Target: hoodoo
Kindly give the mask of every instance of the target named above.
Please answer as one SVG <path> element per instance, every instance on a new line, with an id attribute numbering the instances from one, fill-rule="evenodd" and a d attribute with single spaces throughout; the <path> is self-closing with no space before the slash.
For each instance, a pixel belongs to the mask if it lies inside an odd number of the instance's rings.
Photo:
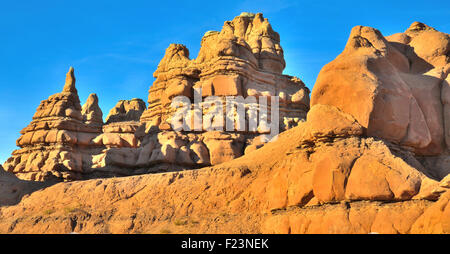
<path id="1" fill-rule="evenodd" d="M 89 142 L 101 132 L 101 126 L 94 126 L 85 122 L 82 113 L 82 109 L 75 84 L 75 80 L 74 69 L 71 67 L 66 76 L 66 81 L 62 92 L 51 96 L 46 100 L 42 101 L 37 110 L 31 123 L 21 131 L 22 136 L 17 140 L 17 144 L 21 149 L 13 152 L 12 157 L 3 165 L 6 171 L 14 173 L 20 178 L 26 180 L 40 181 L 61 180 L 73 180 L 80 179 L 83 172 L 83 152 L 80 148 L 92 144 Z M 86 116 L 86 121 L 90 122 L 92 119 Z"/>
<path id="2" fill-rule="evenodd" d="M 300 79 L 282 74 L 285 64 L 279 34 L 274 31 L 268 21 L 260 14 L 244 13 L 230 21 L 226 21 L 221 32 L 207 32 L 202 40 L 199 56 L 191 61 L 187 47 L 179 44 L 170 44 L 154 75 L 156 79 L 149 91 L 148 106 L 140 99 L 120 100 L 103 122 L 103 114 L 98 105 L 99 98 L 94 94 L 90 95 L 85 105 L 81 108 L 75 84 L 75 75 L 72 66 L 67 74 L 63 91 L 42 102 L 31 124 L 22 131 L 23 136 L 17 142 L 22 149 L 16 151 L 4 166 L 7 171 L 15 173 L 19 178 L 38 181 L 57 180 L 77 180 L 101 177 L 122 176 L 202 168 L 232 160 L 261 147 L 269 140 L 266 128 L 249 129 L 248 118 L 253 108 L 258 108 L 258 99 L 268 98 L 267 110 L 271 119 L 271 97 L 279 97 L 279 123 L 276 129 L 283 131 L 293 127 L 306 118 L 309 107 L 309 91 Z M 196 91 L 201 91 L 199 107 L 203 109 L 200 118 L 214 110 L 207 102 L 205 98 L 217 98 L 223 105 L 223 116 L 214 116 L 209 126 L 204 124 L 197 130 L 176 131 L 172 129 L 173 116 L 177 109 L 171 105 L 176 96 L 185 96 L 193 102 Z M 243 98 L 244 115 L 227 114 L 227 97 Z M 229 119 L 236 124 L 231 129 L 217 124 L 224 123 Z M 194 106 L 187 109 L 186 115 L 194 115 Z M 245 126 L 237 126 L 243 119 Z"/>

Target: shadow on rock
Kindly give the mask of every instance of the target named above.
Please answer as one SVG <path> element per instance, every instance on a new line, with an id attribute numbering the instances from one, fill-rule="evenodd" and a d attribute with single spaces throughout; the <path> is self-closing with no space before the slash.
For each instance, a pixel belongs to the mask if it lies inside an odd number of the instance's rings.
<path id="1" fill-rule="evenodd" d="M 3 171 L 3 168 L 0 167 L 0 207 L 5 206 L 9 206 L 18 204 L 24 196 L 28 195 L 34 192 L 48 187 L 56 183 L 52 181 L 48 182 L 42 182 L 26 181 L 18 179 L 17 177 L 10 173 Z"/>

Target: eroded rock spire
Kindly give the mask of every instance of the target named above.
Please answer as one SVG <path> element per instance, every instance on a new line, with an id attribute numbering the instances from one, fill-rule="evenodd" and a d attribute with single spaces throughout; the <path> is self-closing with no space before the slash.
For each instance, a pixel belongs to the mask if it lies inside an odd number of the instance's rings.
<path id="1" fill-rule="evenodd" d="M 102 126 L 103 124 L 103 114 L 101 109 L 99 106 L 99 100 L 97 94 L 93 93 L 91 94 L 90 94 L 85 104 L 83 105 L 82 110 L 83 120 L 86 124 L 96 126 Z"/>
<path id="2" fill-rule="evenodd" d="M 71 66 L 68 72 L 67 71 L 65 85 L 63 91 L 64 92 L 77 93 L 77 90 L 75 86 L 76 80 L 74 73 L 74 68 L 72 67 Z"/>

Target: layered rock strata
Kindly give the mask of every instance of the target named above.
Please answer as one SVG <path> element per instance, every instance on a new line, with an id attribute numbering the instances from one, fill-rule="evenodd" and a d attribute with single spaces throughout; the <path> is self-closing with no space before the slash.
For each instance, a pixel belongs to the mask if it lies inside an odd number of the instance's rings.
<path id="1" fill-rule="evenodd" d="M 195 162 L 199 165 L 215 164 L 228 157 L 227 162 L 196 170 L 110 179 L 99 179 L 69 183 L 61 183 L 25 197 L 19 204 L 0 208 L 0 233 L 227 233 L 360 233 L 450 233 L 450 176 L 444 171 L 448 147 L 441 142 L 442 148 L 430 145 L 434 137 L 428 119 L 434 115 L 422 107 L 401 76 L 415 75 L 419 81 L 424 74 L 411 74 L 427 65 L 423 63 L 416 65 L 411 59 L 408 75 L 401 74 L 398 67 L 392 66 L 400 58 L 376 29 L 356 27 L 344 53 L 322 71 L 312 95 L 313 102 L 305 121 L 279 135 L 278 139 L 263 146 L 255 140 L 248 142 L 247 133 L 205 132 L 178 132 L 165 128 L 163 111 L 151 117 L 148 110 L 142 115 L 143 123 L 124 121 L 103 126 L 102 132 L 93 142 L 99 145 L 103 152 L 123 146 L 122 133 L 134 133 L 137 145 L 128 141 L 130 151 L 136 151 L 135 158 L 148 171 L 149 159 L 161 167 L 177 161 L 174 166 Z M 445 91 L 429 101 L 429 105 L 446 105 Z M 394 129 L 400 118 L 408 121 L 407 128 L 402 131 Z M 384 61 L 383 45 L 397 57 Z M 427 60 L 430 65 L 442 63 L 434 54 Z M 401 105 L 395 103 L 408 103 L 410 111 L 397 111 Z M 108 159 L 116 156 L 105 156 L 105 168 L 112 164 Z M 246 154 L 232 161 L 236 152 Z M 444 115 L 443 139 L 447 129 Z M 347 108 L 338 103 L 346 102 L 352 105 Z M 277 66 L 264 63 L 262 68 Z M 335 91 L 335 97 L 331 96 L 328 91 Z M 423 30 L 424 25 L 413 24 Z M 378 107 L 386 111 L 380 114 Z M 4 178 L 0 169 L 0 180 Z M 383 124 L 390 128 L 381 129 Z M 421 136 L 425 131 L 430 135 Z"/>
<path id="2" fill-rule="evenodd" d="M 281 134 L 277 140 L 240 158 L 215 166 L 193 171 L 177 172 L 112 179 L 101 179 L 71 183 L 61 183 L 39 192 L 34 193 L 15 206 L 0 208 L 0 232 L 5 233 L 170 233 L 325 233 L 450 233 L 450 179 L 432 179 L 410 151 L 406 151 L 397 145 L 380 139 L 361 137 L 364 128 L 350 115 L 332 106 L 316 105 L 311 109 L 305 122 Z M 39 200 L 46 200 L 44 206 Z"/>
<path id="3" fill-rule="evenodd" d="M 31 124 L 22 131 L 23 136 L 17 141 L 20 148 L 4 165 L 7 171 L 13 172 L 21 178 L 38 181 L 45 181 L 51 178 L 62 180 L 71 180 L 195 169 L 229 161 L 261 147 L 279 132 L 293 127 L 305 119 L 309 106 L 309 91 L 300 79 L 282 74 L 285 64 L 279 36 L 261 14 L 245 13 L 225 23 L 221 32 L 207 32 L 202 40 L 198 58 L 189 60 L 189 51 L 185 46 L 177 44 L 170 45 L 154 74 L 156 80 L 149 90 L 148 109 L 141 99 L 119 101 L 106 118 L 106 124 L 103 124 L 103 115 L 98 105 L 98 97 L 94 94 L 89 97 L 85 105 L 81 108 L 75 85 L 75 78 L 71 68 L 63 93 L 57 94 L 42 102 Z M 188 108 L 180 117 L 185 120 L 199 112 L 194 107 L 200 108 L 201 124 L 198 128 L 188 121 L 188 130 L 173 129 L 174 114 L 180 109 L 172 105 L 178 96 L 183 96 L 193 102 L 199 98 L 200 102 Z M 256 119 L 256 126 L 249 126 L 250 118 Z M 236 99 L 232 104 L 226 104 L 229 97 Z M 237 114 L 239 107 L 244 108 L 244 114 Z M 264 108 L 268 112 L 265 120 L 262 112 Z M 232 121 L 231 127 L 225 126 L 228 120 Z M 216 102 L 212 103 L 207 98 L 214 98 Z M 271 105 L 275 101 L 279 106 Z M 279 112 L 279 119 L 274 115 Z M 266 102 L 260 107 L 261 101 Z"/>
<path id="4" fill-rule="evenodd" d="M 66 76 L 66 81 L 62 92 L 51 96 L 46 100 L 42 101 L 37 110 L 31 123 L 21 131 L 22 136 L 17 140 L 17 144 L 21 149 L 14 151 L 12 155 L 4 165 L 6 171 L 14 173 L 21 179 L 37 181 L 45 181 L 61 179 L 72 180 L 80 179 L 83 171 L 83 160 L 86 159 L 83 153 L 79 148 L 90 147 L 92 139 L 96 137 L 101 131 L 102 121 L 95 95 L 90 96 L 88 101 L 84 108 L 81 107 L 75 83 L 74 69 L 71 67 Z"/>
<path id="5" fill-rule="evenodd" d="M 251 151 L 260 147 L 271 138 L 262 139 L 258 138 L 269 133 L 260 121 L 255 129 L 250 126 L 250 118 L 262 113 L 260 109 L 267 109 L 268 119 L 276 121 L 272 116 L 271 98 L 275 96 L 279 97 L 279 126 L 275 127 L 282 131 L 295 126 L 304 119 L 309 108 L 309 91 L 300 79 L 282 74 L 285 63 L 279 35 L 272 28 L 269 22 L 260 14 L 251 14 L 245 13 L 230 21 L 226 21 L 221 31 L 208 31 L 202 39 L 200 51 L 196 59 L 190 60 L 188 50 L 184 45 L 176 44 L 170 45 L 154 74 L 156 79 L 149 91 L 148 108 L 141 117 L 141 122 L 145 124 L 146 134 L 156 130 L 173 131 L 173 125 L 177 120 L 174 115 L 178 108 L 172 107 L 173 99 L 183 95 L 193 105 L 188 105 L 183 116 L 193 116 L 197 114 L 195 101 L 199 99 L 200 117 L 203 121 L 197 126 L 192 121 L 187 121 L 183 134 L 178 134 L 183 141 L 183 145 L 175 145 L 176 156 L 169 152 L 167 157 L 163 151 L 164 162 L 170 161 L 170 158 L 183 157 L 183 164 L 196 166 L 200 148 L 205 156 L 209 151 L 209 158 L 199 160 L 208 163 L 199 165 L 215 165 L 241 156 L 247 151 Z M 245 114 L 241 115 L 228 111 L 227 99 L 227 98 L 242 98 L 241 107 L 245 108 Z M 267 100 L 267 106 L 260 108 L 259 99 Z M 232 128 L 225 126 L 227 121 L 233 121 Z M 139 159 L 152 161 L 153 154 L 146 158 Z M 189 148 L 195 139 L 195 149 Z M 208 116 L 209 112 L 222 114 Z M 234 104 L 228 108 L 237 109 Z M 213 97 L 214 103 L 207 102 Z"/>
<path id="6" fill-rule="evenodd" d="M 209 96 L 241 96 L 245 98 L 249 96 L 261 97 L 280 96 L 280 118 L 287 121 L 291 118 L 305 118 L 309 105 L 309 91 L 300 79 L 282 74 L 285 64 L 279 34 L 274 31 L 267 19 L 263 18 L 262 14 L 251 15 L 245 13 L 230 21 L 226 21 L 221 31 L 208 31 L 202 39 L 200 52 L 195 60 L 189 59 L 189 51 L 184 45 L 176 44 L 170 45 L 154 74 L 156 80 L 149 91 L 148 108 L 141 118 L 142 122 L 165 129 L 170 128 L 170 119 L 174 110 L 170 106 L 173 98 L 182 95 L 188 97 L 193 101 L 195 88 L 201 89 L 203 98 Z"/>

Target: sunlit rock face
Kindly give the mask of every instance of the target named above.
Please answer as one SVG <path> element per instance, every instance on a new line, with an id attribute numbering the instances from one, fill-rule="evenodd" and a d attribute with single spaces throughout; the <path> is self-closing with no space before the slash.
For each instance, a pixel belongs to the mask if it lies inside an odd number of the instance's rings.
<path id="1" fill-rule="evenodd" d="M 156 82 L 150 90 L 148 109 L 141 100 L 120 101 L 110 112 L 104 125 L 96 96 L 92 94 L 82 108 L 79 103 L 72 68 L 68 74 L 64 91 L 42 102 L 32 123 L 24 130 L 18 143 L 21 147 L 5 165 L 5 169 L 19 177 L 40 181 L 80 179 L 193 169 L 210 165 L 214 166 L 189 171 L 56 184 L 27 196 L 48 183 L 20 181 L 0 167 L 0 206 L 5 205 L 0 211 L 0 233 L 202 233 L 259 233 L 364 234 L 450 233 L 450 162 L 448 138 L 448 35 L 416 22 L 404 33 L 385 37 L 375 28 L 358 26 L 353 29 L 344 52 L 322 69 L 313 92 L 311 109 L 307 105 L 307 91 L 298 79 L 280 75 L 284 65 L 278 45 L 279 40 L 262 16 L 245 13 L 226 24 L 222 32 L 206 32 L 198 58 L 190 61 L 187 49 L 181 45 L 171 45 L 156 72 Z M 209 130 L 220 126 L 224 117 L 217 113 L 210 124 L 185 123 L 189 130 L 176 131 L 173 123 L 178 114 L 171 106 L 179 98 L 200 102 L 185 108 L 183 117 L 188 118 L 213 95 L 217 104 L 226 103 L 229 96 L 264 98 L 279 93 L 283 121 L 277 122 L 281 130 L 290 128 L 265 145 L 263 128 L 235 126 L 229 130 Z M 289 118 L 302 118 L 301 109 L 309 110 L 304 120 L 296 122 Z M 251 102 L 245 101 L 245 108 L 251 109 Z M 207 108 L 206 113 L 215 110 L 216 106 Z M 289 92 L 294 85 L 298 88 L 294 93 Z M 236 114 L 228 117 L 236 121 Z"/>
<path id="2" fill-rule="evenodd" d="M 140 99 L 122 100 L 112 109 L 103 124 L 103 114 L 98 105 L 99 99 L 96 94 L 91 94 L 82 108 L 75 85 L 74 69 L 69 70 L 63 92 L 52 96 L 41 103 L 31 124 L 22 131 L 23 136 L 17 141 L 19 148 L 4 165 L 5 170 L 15 173 L 20 178 L 37 181 L 62 180 L 73 180 L 194 169 L 229 161 L 260 148 L 279 132 L 293 127 L 306 118 L 309 107 L 309 90 L 299 78 L 281 74 L 285 67 L 284 54 L 280 44 L 280 36 L 272 28 L 269 22 L 260 14 L 244 13 L 230 21 L 226 21 L 221 32 L 211 31 L 206 33 L 202 39 L 200 52 L 196 59 L 190 59 L 188 49 L 178 43 L 169 46 L 154 75 L 156 79 L 149 91 L 148 106 Z M 199 127 L 188 122 L 189 129 L 173 129 L 174 115 L 178 109 L 171 104 L 180 96 L 184 96 L 193 103 L 182 117 L 187 118 L 195 114 L 194 107 L 199 106 L 201 123 Z M 244 115 L 228 111 L 227 97 L 243 100 Z M 267 121 L 261 122 L 258 116 L 262 115 L 261 110 L 267 110 Z M 249 124 L 251 117 L 257 119 L 256 127 Z M 216 104 L 207 103 L 207 98 L 216 98 Z M 267 128 L 269 124 L 276 127 L 274 134 Z M 266 101 L 265 106 L 260 107 L 260 101 Z M 208 114 L 210 121 L 203 121 Z M 232 124 L 225 126 L 228 119 Z M 274 113 L 280 113 L 276 119 Z M 273 104 L 275 97 L 278 104 Z M 196 98 L 199 104 L 194 104 Z"/>
<path id="3" fill-rule="evenodd" d="M 173 98 L 180 95 L 189 97 L 193 102 L 195 89 L 201 89 L 201 97 L 214 96 L 222 97 L 231 96 L 241 96 L 245 98 L 249 96 L 260 97 L 279 96 L 280 104 L 280 126 L 283 130 L 289 121 L 297 121 L 305 118 L 309 105 L 309 91 L 300 79 L 282 74 L 285 64 L 283 53 L 280 43 L 280 36 L 272 28 L 268 20 L 263 18 L 262 14 L 252 14 L 244 13 L 230 21 L 226 21 L 221 32 L 211 31 L 207 32 L 202 39 L 200 52 L 197 58 L 192 60 L 189 57 L 189 51 L 184 45 L 176 44 L 170 45 L 154 74 L 156 80 L 149 91 L 148 108 L 140 120 L 148 125 L 166 129 L 170 128 L 172 115 L 175 110 L 170 106 Z"/>
<path id="4" fill-rule="evenodd" d="M 17 140 L 17 144 L 21 149 L 14 151 L 11 158 L 4 164 L 5 170 L 14 173 L 20 178 L 26 180 L 40 181 L 61 180 L 73 180 L 82 178 L 83 168 L 83 161 L 87 159 L 84 153 L 86 150 L 97 149 L 90 141 L 100 134 L 103 123 L 101 110 L 98 106 L 98 100 L 96 95 L 91 95 L 82 109 L 75 84 L 74 68 L 70 68 L 66 76 L 66 81 L 62 92 L 51 96 L 46 100 L 42 101 L 37 110 L 31 123 L 21 131 L 22 136 Z"/>
<path id="5" fill-rule="evenodd" d="M 148 108 L 142 115 L 141 121 L 145 128 L 146 135 L 143 139 L 143 144 L 151 147 L 153 136 L 148 134 L 154 132 L 172 133 L 173 129 L 174 115 L 178 108 L 171 107 L 174 99 L 182 95 L 194 104 L 186 110 L 186 116 L 195 115 L 194 103 L 196 99 L 200 100 L 199 104 L 203 109 L 203 121 L 198 129 L 192 122 L 186 123 L 189 127 L 187 131 L 173 133 L 162 147 L 151 152 L 146 151 L 141 154 L 140 161 L 149 163 L 160 162 L 170 162 L 172 157 L 177 162 L 194 167 L 201 165 L 218 164 L 241 156 L 262 146 L 267 141 L 260 138 L 268 133 L 261 128 L 252 129 L 249 125 L 249 108 L 259 107 L 258 100 L 264 97 L 268 102 L 267 110 L 270 119 L 271 111 L 271 97 L 279 97 L 279 130 L 283 131 L 296 125 L 305 118 L 309 108 L 309 91 L 300 79 L 282 74 L 285 64 L 283 52 L 280 43 L 280 36 L 272 28 L 269 22 L 260 14 L 244 13 L 230 21 L 225 22 L 222 31 L 208 31 L 202 39 L 200 51 L 196 59 L 190 59 L 189 51 L 184 45 L 174 44 L 169 46 L 154 75 L 156 79 L 149 91 Z M 239 97 L 244 99 L 245 112 L 243 125 L 239 126 L 239 116 L 228 114 L 226 97 Z M 211 121 L 205 121 L 208 110 L 217 110 L 223 112 L 223 116 L 213 116 Z M 210 105 L 204 100 L 215 97 L 222 106 Z M 228 118 L 236 123 L 231 129 L 224 126 Z M 168 151 L 166 144 L 173 148 L 173 152 Z M 255 98 L 254 102 L 246 99 Z"/>
<path id="6" fill-rule="evenodd" d="M 335 60 L 324 66 L 319 75 L 313 90 L 311 101 L 312 106 L 318 104 L 332 105 L 353 116 L 365 129 L 365 134 L 387 140 L 412 150 L 423 164 L 431 168 L 435 171 L 436 176 L 444 176 L 450 172 L 449 154 L 450 144 L 450 117 L 449 113 L 450 91 L 449 75 L 450 69 L 450 36 L 424 24 L 415 21 L 405 32 L 385 37 L 375 28 L 359 26 L 353 28 L 344 51 Z"/>

